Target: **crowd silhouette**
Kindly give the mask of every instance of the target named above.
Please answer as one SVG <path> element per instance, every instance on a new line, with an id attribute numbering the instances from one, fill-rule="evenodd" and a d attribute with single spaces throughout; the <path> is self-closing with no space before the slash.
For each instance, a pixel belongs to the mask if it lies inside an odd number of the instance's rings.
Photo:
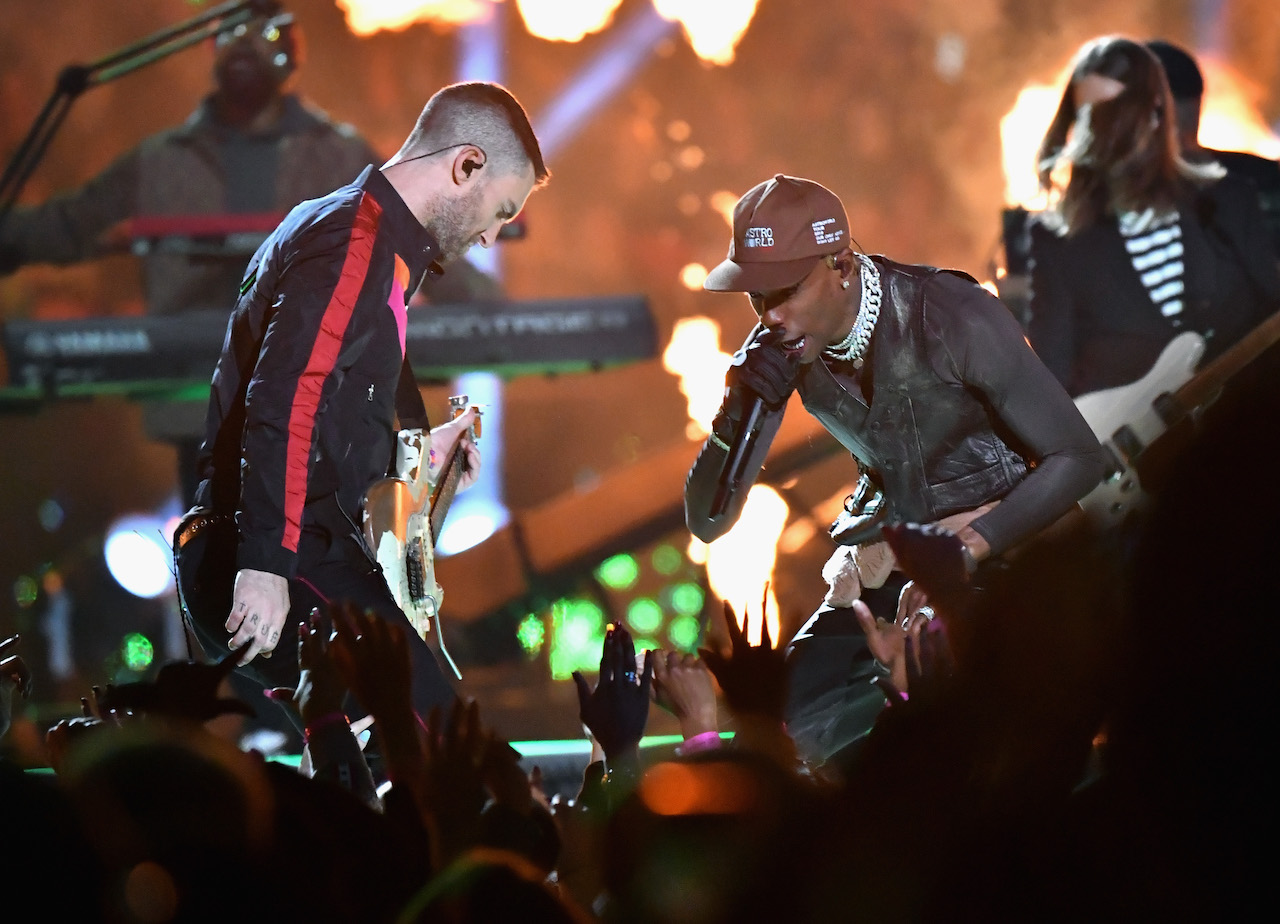
<path id="1" fill-rule="evenodd" d="M 58 722 L 46 736 L 46 772 L 23 766 L 14 748 L 0 770 L 7 900 L 62 920 L 191 921 L 230 915 L 256 920 L 479 921 L 691 921 L 1245 919 L 1266 905 L 1265 838 L 1277 820 L 1268 731 L 1279 676 L 1269 574 L 1277 546 L 1265 526 L 1280 510 L 1280 497 L 1256 423 L 1280 412 L 1275 388 L 1230 392 L 1209 409 L 1129 542 L 1080 529 L 1032 544 L 977 581 L 929 571 L 946 531 L 907 525 L 889 531 L 896 556 L 937 613 L 879 625 L 885 708 L 859 745 L 816 767 L 798 759 L 784 723 L 788 661 L 767 635 L 753 647 L 729 604 L 699 654 L 637 650 L 624 626 L 608 630 L 597 677 L 576 675 L 581 719 L 598 753 L 572 798 L 543 792 L 539 772 L 524 773 L 515 750 L 485 725 L 480 703 L 459 700 L 446 713 L 415 715 L 406 691 L 409 661 L 401 630 L 345 605 L 315 614 L 297 639 L 300 685 L 272 691 L 306 726 L 307 756 L 302 769 L 240 750 L 212 730 L 219 716 L 250 709 L 223 694 L 235 652 L 219 664 L 168 663 L 151 682 L 95 689 L 81 717 Z M 16 637 L 0 643 L 0 729 L 33 682 Z M 639 748 L 652 702 L 674 714 L 686 742 L 674 755 L 654 760 Z M 345 717 L 349 695 L 374 719 L 367 751 Z"/>

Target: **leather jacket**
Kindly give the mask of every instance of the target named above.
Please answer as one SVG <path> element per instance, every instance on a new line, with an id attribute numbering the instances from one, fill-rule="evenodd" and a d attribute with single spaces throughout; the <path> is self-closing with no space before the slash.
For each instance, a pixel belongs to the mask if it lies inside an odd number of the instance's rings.
<path id="1" fill-rule="evenodd" d="M 998 554 L 1054 522 L 1103 477 L 1104 462 L 1098 442 L 1066 393 L 1029 348 L 1016 321 L 1003 305 L 965 273 L 899 264 L 876 255 L 884 298 L 865 367 L 860 370 L 824 357 L 804 368 L 797 387 L 805 407 L 852 454 L 860 469 L 883 489 L 890 522 L 928 522 L 999 499 L 1005 501 L 971 524 Z M 727 454 L 709 438 L 686 481 L 686 520 L 693 534 L 709 542 L 728 531 L 739 516 L 748 488 L 758 474 L 784 411 L 767 412 L 744 468 L 745 476 L 722 516 L 710 517 L 711 501 Z"/>

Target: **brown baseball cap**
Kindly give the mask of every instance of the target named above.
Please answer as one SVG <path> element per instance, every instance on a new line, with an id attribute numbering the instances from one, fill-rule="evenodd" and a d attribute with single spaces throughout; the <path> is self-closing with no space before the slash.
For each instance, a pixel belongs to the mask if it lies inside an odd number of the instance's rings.
<path id="1" fill-rule="evenodd" d="M 715 291 L 769 291 L 788 287 L 800 281 L 811 271 L 816 261 L 848 246 L 850 237 L 847 215 L 839 198 L 827 188 L 810 180 L 779 174 L 757 185 L 737 201 L 733 215 L 733 234 L 727 258 L 709 273 L 703 284 L 704 289 Z"/>

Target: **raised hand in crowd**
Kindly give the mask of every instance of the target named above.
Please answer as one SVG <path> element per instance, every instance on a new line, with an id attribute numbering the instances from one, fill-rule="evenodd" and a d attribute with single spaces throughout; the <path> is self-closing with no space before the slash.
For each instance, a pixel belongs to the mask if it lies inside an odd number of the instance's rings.
<path id="1" fill-rule="evenodd" d="M 699 653 L 720 687 L 737 725 L 735 744 L 768 756 L 789 767 L 795 763 L 795 746 L 786 732 L 784 722 L 788 682 L 788 667 L 784 649 L 773 647 L 763 606 L 761 642 L 758 646 L 751 646 L 730 604 L 724 601 L 723 612 L 730 645 L 726 654 L 700 647 Z"/>
<path id="2" fill-rule="evenodd" d="M 652 692 L 654 701 L 678 719 L 683 739 L 688 743 L 691 739 L 710 740 L 710 736 L 718 736 L 717 708 L 714 680 L 704 661 L 695 655 L 672 651 L 661 651 L 654 654 Z"/>
<path id="3" fill-rule="evenodd" d="M 236 664 L 240 652 L 232 651 L 216 664 L 206 664 L 189 661 L 170 662 L 161 667 L 154 681 L 144 681 L 120 685 L 108 685 L 104 693 L 94 688 L 99 717 L 108 711 L 122 715 L 138 715 L 202 723 L 225 714 L 254 715 L 254 710 L 240 699 L 219 697 L 219 692 Z"/>
<path id="4" fill-rule="evenodd" d="M 766 619 L 763 624 L 760 645 L 754 646 L 748 641 L 731 605 L 726 600 L 723 604 L 723 613 L 730 648 L 726 654 L 707 648 L 699 648 L 699 654 L 723 691 L 728 706 L 735 716 L 757 716 L 782 722 L 787 692 L 785 650 L 773 648 Z"/>
<path id="5" fill-rule="evenodd" d="M 299 680 L 296 688 L 279 687 L 264 691 L 269 698 L 297 711 L 304 727 L 305 745 L 301 768 L 307 775 L 337 783 L 370 806 L 378 807 L 380 803 L 371 772 L 343 709 L 343 703 L 347 690 L 330 655 L 328 638 L 319 609 L 313 609 L 308 620 L 299 624 L 297 652 L 299 668 Z"/>
<path id="6" fill-rule="evenodd" d="M 604 760 L 594 760 L 585 767 L 582 786 L 574 799 L 565 799 L 557 795 L 551 798 L 551 811 L 560 837 L 560 850 L 556 870 L 556 882 L 562 896 L 572 899 L 580 908 L 591 909 L 606 888 L 603 861 L 607 847 L 606 825 L 609 815 Z"/>
<path id="7" fill-rule="evenodd" d="M 901 570 L 915 581 L 926 594 L 937 603 L 953 607 L 957 597 L 968 588 L 975 564 L 964 543 L 957 533 L 940 525 L 907 523 L 884 527 L 884 535 Z"/>
<path id="8" fill-rule="evenodd" d="M 334 634 L 326 648 L 328 658 L 341 681 L 374 719 L 375 731 L 382 746 L 388 776 L 408 788 L 420 811 L 424 811 L 422 784 L 424 779 L 426 756 L 420 736 L 421 723 L 413 708 L 410 696 L 411 659 L 404 631 L 400 626 L 363 612 L 347 601 L 330 608 Z"/>
<path id="9" fill-rule="evenodd" d="M 853 601 L 851 608 L 867 641 L 869 650 L 879 667 L 884 673 L 876 678 L 877 683 L 891 702 L 897 701 L 908 690 L 909 680 L 907 665 L 906 643 L 909 633 L 914 630 L 918 630 L 918 626 L 910 622 L 905 625 L 874 616 L 869 607 L 861 600 Z"/>
<path id="10" fill-rule="evenodd" d="M 463 852 L 479 843 L 482 835 L 482 812 L 489 797 L 486 778 L 503 776 L 499 764 L 504 756 L 494 752 L 505 748 L 509 760 L 519 758 L 505 742 L 500 742 L 480 724 L 479 707 L 475 701 L 455 698 L 446 718 L 438 707 L 433 709 L 427 719 L 425 742 L 425 770 L 421 780 L 420 797 L 426 823 L 432 834 L 435 867 L 439 869 Z"/>
<path id="11" fill-rule="evenodd" d="M 28 667 L 17 650 L 21 637 L 16 634 L 0 641 L 0 739 L 6 734 L 11 723 L 13 698 L 15 693 L 24 700 L 29 696 L 33 685 L 32 676 Z"/>
<path id="12" fill-rule="evenodd" d="M 577 688 L 580 710 L 580 719 L 603 749 L 607 768 L 611 775 L 620 769 L 637 769 L 639 758 L 638 748 L 647 723 L 653 672 L 653 652 L 646 652 L 642 671 L 637 674 L 634 642 L 629 632 L 623 626 L 611 626 L 606 632 L 596 687 L 592 689 L 580 672 L 576 671 L 572 675 Z"/>

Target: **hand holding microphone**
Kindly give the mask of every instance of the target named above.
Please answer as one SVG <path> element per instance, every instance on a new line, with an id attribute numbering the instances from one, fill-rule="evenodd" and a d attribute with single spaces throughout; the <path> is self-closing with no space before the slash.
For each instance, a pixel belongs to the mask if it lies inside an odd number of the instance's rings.
<path id="1" fill-rule="evenodd" d="M 732 403 L 743 409 L 750 407 L 753 399 L 761 401 L 772 410 L 777 410 L 787 402 L 799 376 L 800 365 L 780 347 L 785 338 L 785 331 L 765 329 L 750 343 L 735 355 L 726 376 L 726 384 L 729 394 L 726 401 L 726 410 L 736 419 L 743 419 L 744 415 L 733 414 Z"/>
<path id="2" fill-rule="evenodd" d="M 736 356 L 726 375 L 726 397 L 717 421 L 713 422 L 712 438 L 726 449 L 727 456 L 711 507 L 710 516 L 719 516 L 727 510 L 732 496 L 743 486 L 745 473 L 766 409 L 775 411 L 784 407 L 798 379 L 799 365 L 780 347 L 786 332 L 779 330 L 764 330 Z M 716 436 L 719 430 L 726 430 L 725 437 Z"/>

